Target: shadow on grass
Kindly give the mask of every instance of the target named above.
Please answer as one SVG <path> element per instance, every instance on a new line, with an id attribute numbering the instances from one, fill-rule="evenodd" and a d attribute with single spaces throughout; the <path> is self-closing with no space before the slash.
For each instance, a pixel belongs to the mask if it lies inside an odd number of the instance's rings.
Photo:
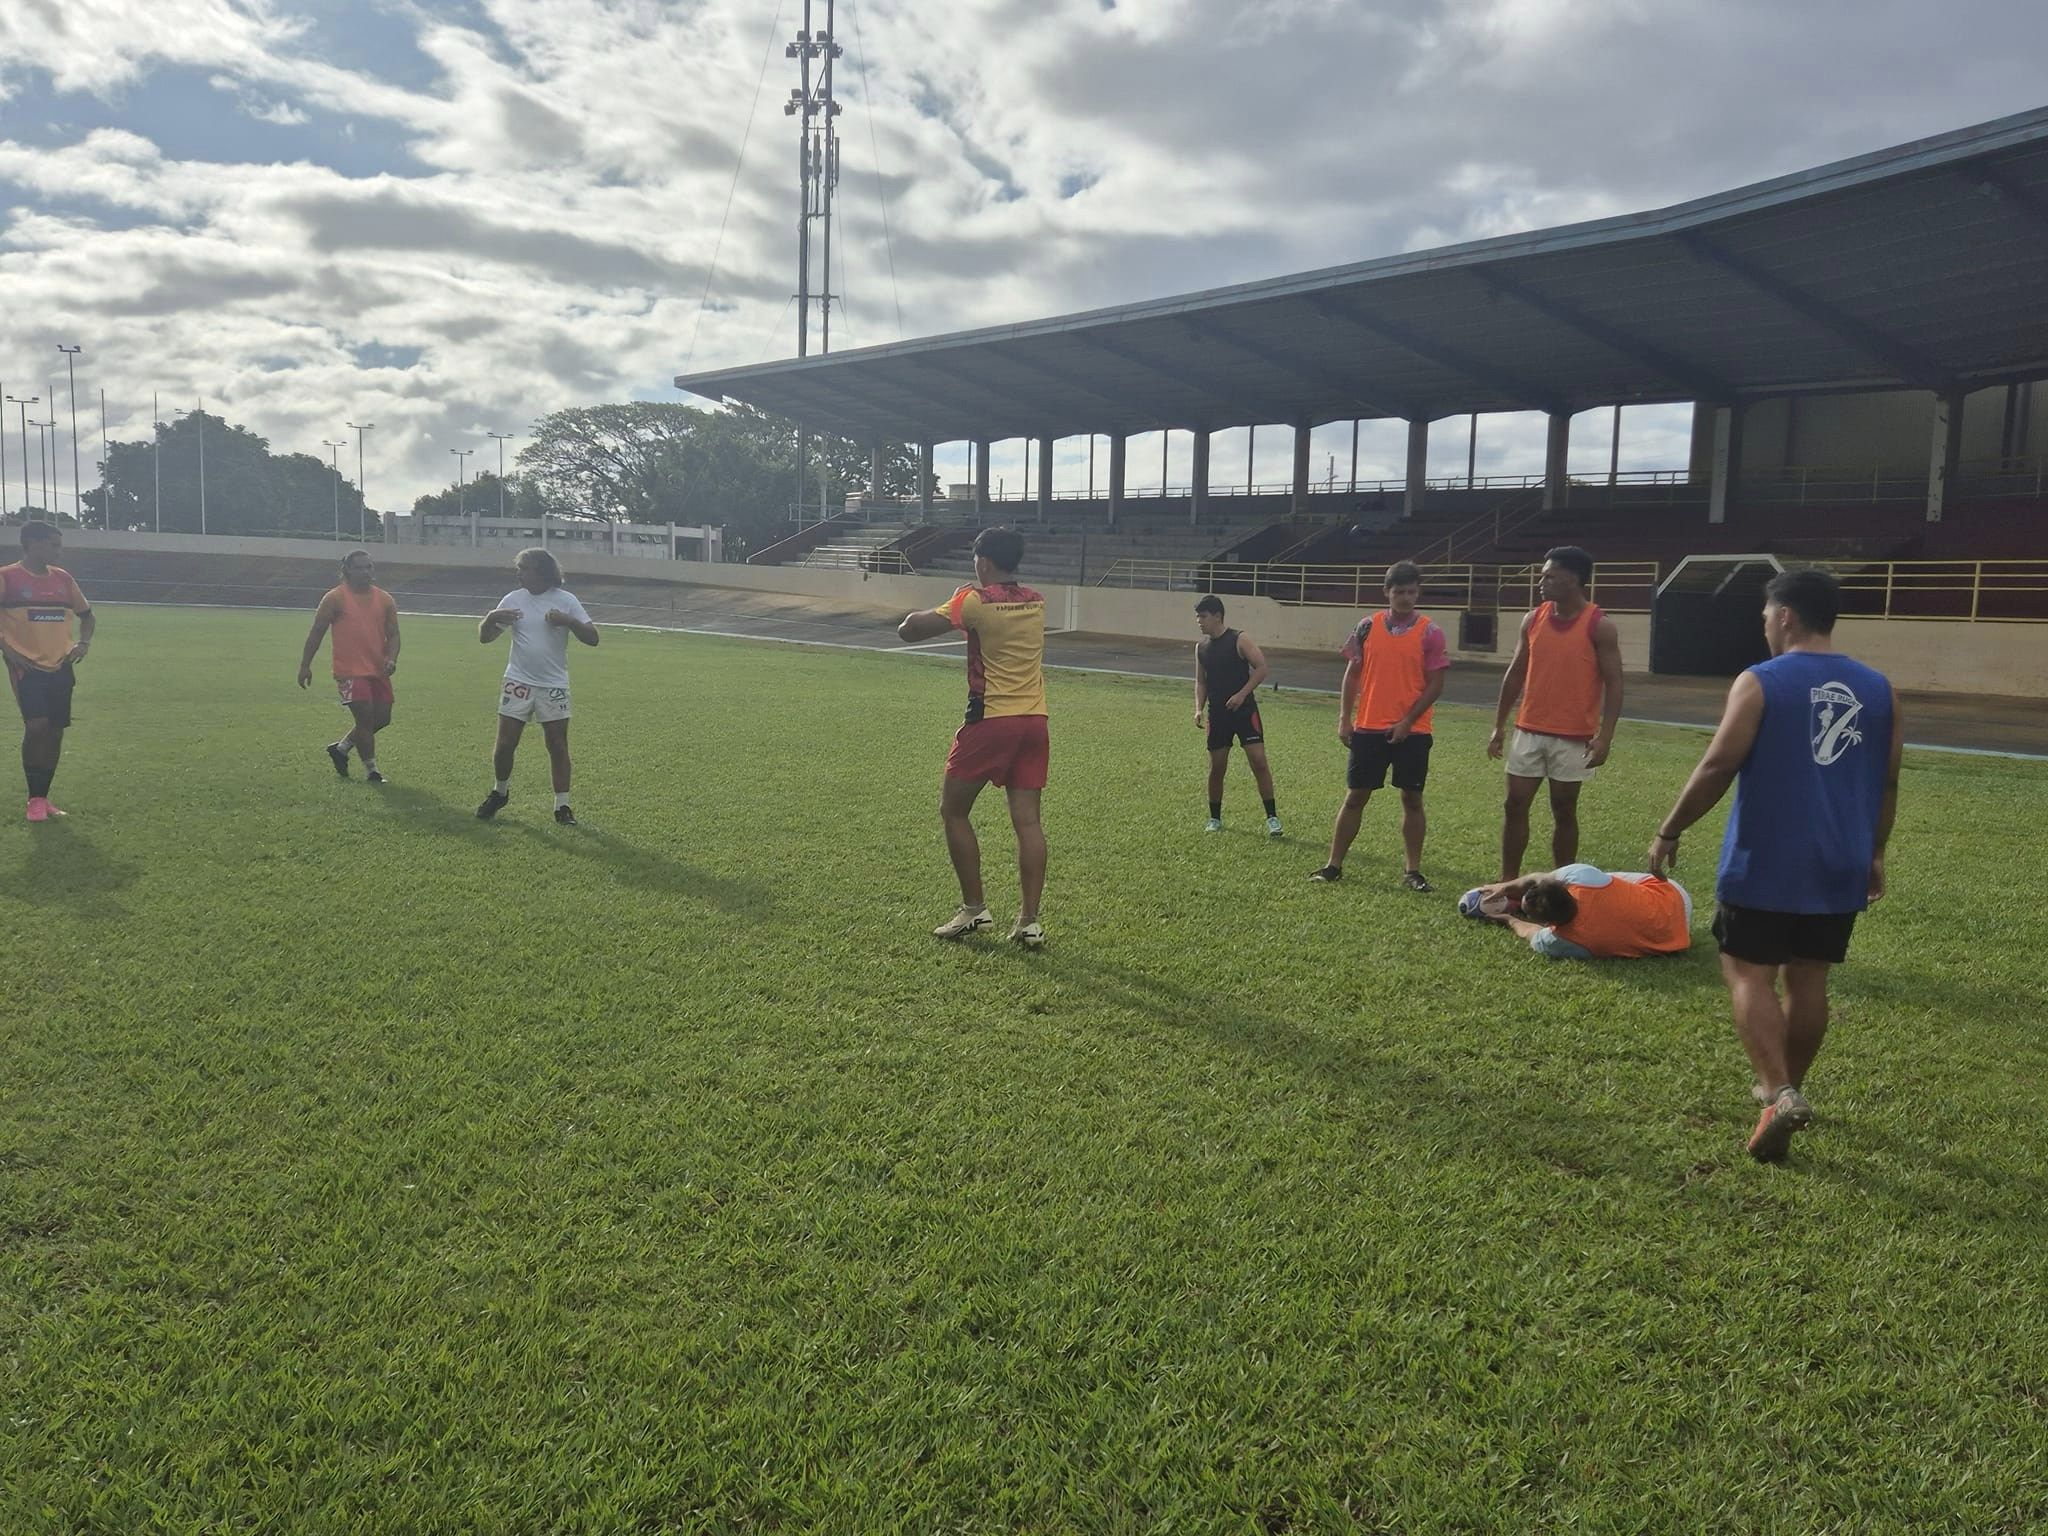
<path id="1" fill-rule="evenodd" d="M 1487 1096 L 1451 1077 L 1422 1068 L 1355 1039 L 1327 1036 L 1248 1010 L 1214 994 L 1193 992 L 1169 980 L 1068 950 L 1054 949 L 1035 955 L 1004 944 L 1000 952 L 1013 962 L 1078 986 L 1107 1005 L 1147 1015 L 1176 1031 L 1197 1031 L 1223 1046 L 1280 1062 L 1323 1083 L 1340 1100 L 1355 1101 L 1377 1131 L 1395 1129 L 1432 1155 L 1482 1135 L 1500 1152 L 1520 1154 L 1564 1174 L 1586 1177 L 1617 1176 L 1659 1184 L 1668 1182 L 1668 1151 L 1650 1147 L 1614 1118 L 1580 1113 L 1568 1102 L 1549 1097 L 1508 1100 Z"/>
<path id="2" fill-rule="evenodd" d="M 127 917 L 126 910 L 110 898 L 134 884 L 141 870 L 137 863 L 107 856 L 68 819 L 25 829 L 28 840 L 15 876 L 5 883 L 8 891 L 37 906 L 67 909 L 84 918 Z"/>
<path id="3" fill-rule="evenodd" d="M 535 796 L 525 816 L 510 811 L 491 821 L 478 820 L 473 811 L 417 788 L 388 784 L 382 787 L 378 798 L 388 806 L 405 812 L 431 831 L 479 842 L 520 834 L 545 846 L 551 854 L 585 859 L 622 883 L 700 901 L 728 912 L 755 917 L 769 916 L 777 906 L 773 892 L 764 885 L 711 872 L 586 824 L 561 828 L 552 822 L 551 797 Z M 535 814 L 545 819 L 536 822 L 526 818 Z"/>

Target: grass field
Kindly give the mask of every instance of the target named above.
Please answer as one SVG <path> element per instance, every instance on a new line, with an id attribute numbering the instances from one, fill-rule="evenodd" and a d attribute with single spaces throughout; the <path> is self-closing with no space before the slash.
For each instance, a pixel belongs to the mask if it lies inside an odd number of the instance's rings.
<path id="1" fill-rule="evenodd" d="M 0 824 L 0 915 L 11 938 L 0 1020 L 0 1532 L 1308 1531 L 2030 1531 L 2048 1522 L 2044 921 L 2034 858 L 2048 767 L 1909 753 L 1887 903 L 1861 929 L 1811 1096 L 1823 1120 L 1780 1169 L 1741 1155 L 1753 1109 L 1708 942 L 1675 961 L 1556 965 L 1453 913 L 1456 892 L 1491 874 L 1499 787 L 1475 713 L 1439 711 L 1428 899 L 1401 890 L 1392 804 L 1374 802 L 1342 887 L 1310 886 L 1341 785 L 1330 701 L 1288 694 L 1265 705 L 1289 838 L 1269 844 L 1240 764 L 1222 836 L 1201 835 L 1203 759 L 1184 684 L 1056 676 L 1046 951 L 929 939 L 955 901 L 935 815 L 938 768 L 964 689 L 957 663 L 618 632 L 575 656 L 578 830 L 553 826 L 536 737 L 498 824 L 477 823 L 501 653 L 455 622 L 410 620 L 384 790 L 336 779 L 319 749 L 342 719 L 329 690 L 292 687 L 304 616 L 106 608 L 56 790 L 67 824 Z M 1632 726 L 1584 803 L 1586 857 L 1632 869 L 1704 737 Z M 993 800 L 981 814 L 992 901 L 1006 929 L 1016 892 L 1009 833 Z M 1682 875 L 1705 897 L 1719 816 L 1688 840 Z"/>

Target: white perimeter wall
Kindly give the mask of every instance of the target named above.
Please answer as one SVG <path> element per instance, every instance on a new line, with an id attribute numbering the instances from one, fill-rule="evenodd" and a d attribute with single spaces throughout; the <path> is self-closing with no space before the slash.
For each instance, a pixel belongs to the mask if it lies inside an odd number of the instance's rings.
<path id="1" fill-rule="evenodd" d="M 2048 696 L 2048 623 L 1843 619 L 1837 633 L 1842 648 L 1888 674 L 1903 689 L 2022 696 Z M 812 596 L 905 611 L 938 605 L 956 588 L 950 578 L 872 574 L 838 570 L 596 556 L 577 551 L 573 571 L 650 582 Z M 1048 589 L 1048 628 L 1194 643 L 1192 593 L 1059 586 Z M 326 541 L 65 530 L 65 543 L 74 548 L 336 562 L 348 546 Z M 1350 609 L 1282 604 L 1270 598 L 1226 595 L 1230 619 L 1269 647 L 1334 654 L 1358 616 Z M 386 563 L 509 570 L 508 551 L 442 546 L 372 544 L 371 552 Z M 1648 669 L 1650 624 L 1647 614 L 1617 614 L 1624 668 L 1639 673 Z M 1503 611 L 1500 652 L 1453 652 L 1471 659 L 1505 661 L 1517 614 Z M 1455 643 L 1461 614 L 1456 610 L 1435 610 L 1434 616 Z"/>

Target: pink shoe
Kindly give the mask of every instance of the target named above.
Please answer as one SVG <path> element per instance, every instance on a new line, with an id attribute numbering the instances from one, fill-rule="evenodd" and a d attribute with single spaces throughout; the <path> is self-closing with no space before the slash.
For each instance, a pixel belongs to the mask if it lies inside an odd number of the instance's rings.
<path id="1" fill-rule="evenodd" d="M 26 821 L 33 823 L 45 822 L 51 818 L 52 809 L 46 797 L 36 796 L 28 799 L 26 811 Z"/>

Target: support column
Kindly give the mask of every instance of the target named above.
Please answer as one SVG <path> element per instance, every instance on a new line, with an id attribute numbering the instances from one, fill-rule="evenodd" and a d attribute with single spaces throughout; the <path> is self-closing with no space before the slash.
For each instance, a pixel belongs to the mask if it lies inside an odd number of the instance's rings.
<path id="1" fill-rule="evenodd" d="M 867 497 L 870 502 L 882 500 L 884 484 L 884 448 L 879 444 L 870 445 Z"/>
<path id="2" fill-rule="evenodd" d="M 1121 433 L 1110 434 L 1108 526 L 1115 529 L 1125 500 L 1128 437 Z"/>
<path id="3" fill-rule="evenodd" d="M 918 491 L 922 520 L 929 524 L 933 507 L 933 479 L 934 445 L 928 441 L 919 444 L 918 465 L 919 480 Z"/>
<path id="4" fill-rule="evenodd" d="M 1552 412 L 1547 417 L 1546 451 L 1542 507 L 1547 511 L 1564 507 L 1568 500 L 1567 459 L 1571 416 L 1564 412 Z"/>
<path id="5" fill-rule="evenodd" d="M 1621 434 L 1621 406 L 1618 402 L 1613 409 L 1613 420 L 1610 459 L 1609 488 L 1612 501 L 1612 494 L 1618 486 L 1618 469 Z"/>
<path id="6" fill-rule="evenodd" d="M 1742 413 L 1738 407 L 1721 406 L 1713 409 L 1709 488 L 1709 523 L 1725 524 L 1729 499 L 1740 471 Z"/>
<path id="7" fill-rule="evenodd" d="M 1937 396 L 1934 403 L 1926 518 L 1929 523 L 1942 521 L 1945 501 L 1960 462 L 1965 408 L 1965 394 L 1958 392 Z"/>
<path id="8" fill-rule="evenodd" d="M 1429 423 L 1425 418 L 1407 422 L 1407 442 L 1403 510 L 1403 516 L 1412 516 L 1423 508 L 1426 489 Z"/>
<path id="9" fill-rule="evenodd" d="M 1041 437 L 1037 442 L 1038 456 L 1036 489 L 1039 521 L 1043 522 L 1049 520 L 1053 497 L 1053 453 L 1055 440 L 1050 437 Z"/>
<path id="10" fill-rule="evenodd" d="M 1198 524 L 1208 509 L 1211 442 L 1211 435 L 1207 427 L 1197 427 L 1193 432 L 1192 453 L 1193 458 L 1190 521 L 1191 526 Z"/>
<path id="11" fill-rule="evenodd" d="M 1309 474 L 1310 442 L 1310 427 L 1297 423 L 1294 428 L 1293 465 L 1291 489 L 1291 512 L 1298 517 L 1305 513 Z"/>
<path id="12" fill-rule="evenodd" d="M 978 440 L 973 443 L 973 456 L 977 521 L 985 520 L 990 508 L 990 490 L 989 483 L 991 444 L 988 440 Z"/>

